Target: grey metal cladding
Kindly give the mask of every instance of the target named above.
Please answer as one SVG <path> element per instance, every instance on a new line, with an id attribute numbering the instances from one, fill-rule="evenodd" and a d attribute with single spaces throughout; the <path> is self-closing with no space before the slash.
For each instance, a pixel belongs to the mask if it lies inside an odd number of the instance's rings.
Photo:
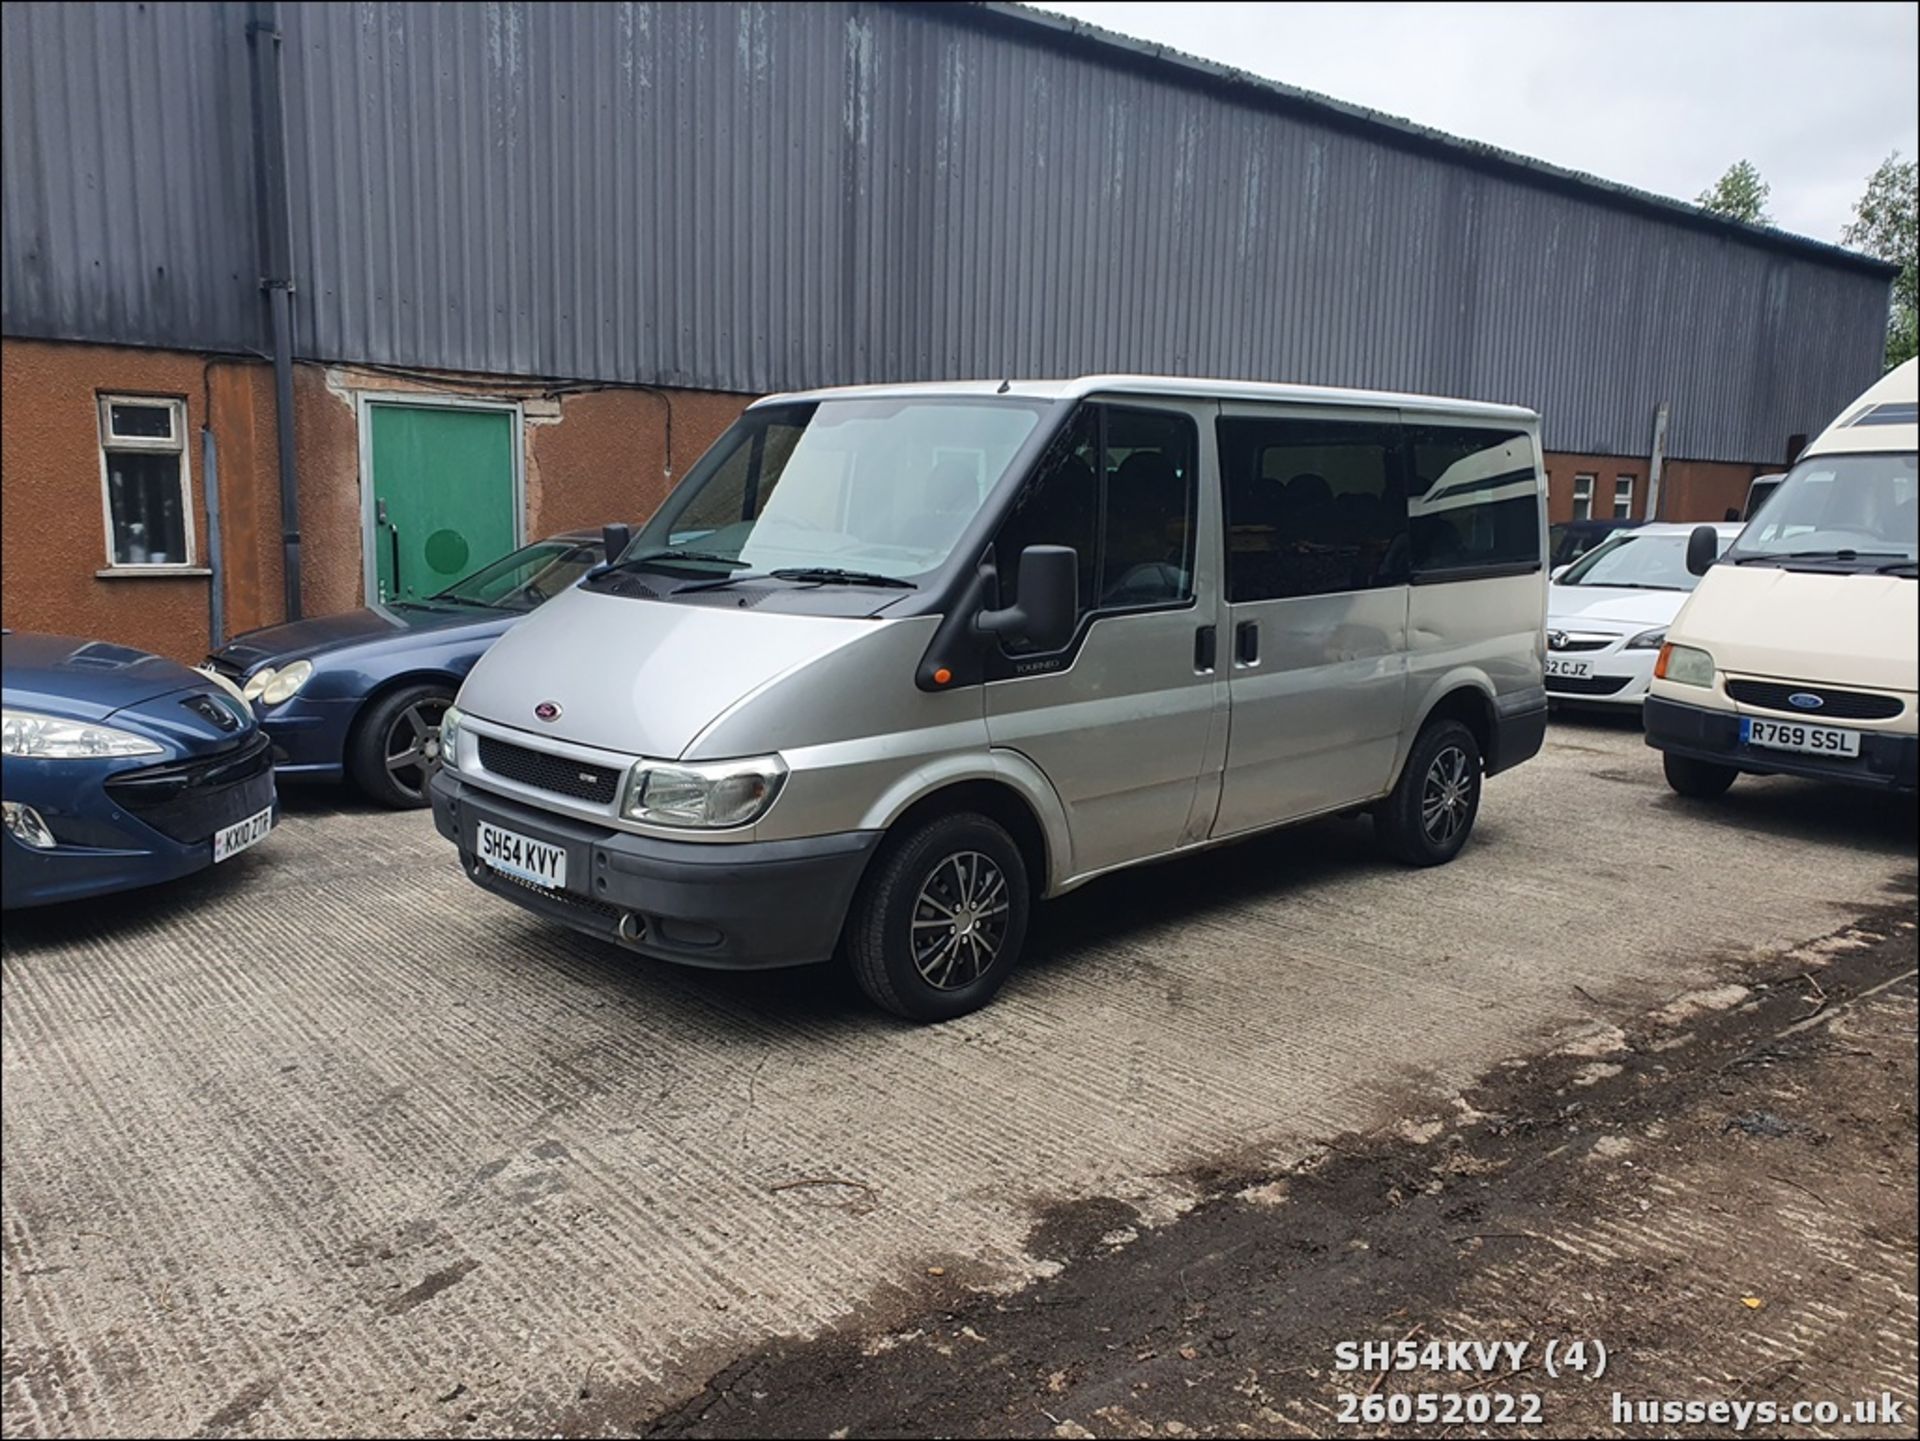
<path id="1" fill-rule="evenodd" d="M 1877 374 L 1884 332 L 1886 276 L 1821 247 L 1698 226 L 1624 193 L 1491 162 L 1331 109 L 1273 96 L 1001 10 L 889 5 L 359 4 L 283 5 L 299 353 L 310 358 L 755 392 L 868 380 L 1139 370 L 1412 389 L 1534 405 L 1553 449 L 1644 455 L 1657 402 L 1672 402 L 1671 455 L 1744 460 L 1779 458 L 1788 432 L 1814 432 Z M 243 6 L 6 6 L 6 330 L 198 346 L 256 341 Z M 110 200 L 129 185 L 144 201 L 136 218 Z"/>
<path id="2" fill-rule="evenodd" d="M 244 4 L 9 3 L 0 10 L 0 134 L 4 193 L 0 208 L 0 329 L 11 334 L 234 350 L 258 348 L 261 339 Z"/>

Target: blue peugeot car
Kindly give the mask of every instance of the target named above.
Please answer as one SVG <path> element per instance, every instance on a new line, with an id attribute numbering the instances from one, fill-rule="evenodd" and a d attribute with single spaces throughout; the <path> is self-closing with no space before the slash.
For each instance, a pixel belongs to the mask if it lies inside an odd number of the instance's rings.
<path id="1" fill-rule="evenodd" d="M 258 712 L 280 779 L 350 780 L 371 799 L 396 809 L 426 806 L 428 781 L 439 765 L 438 724 L 467 673 L 496 638 L 546 600 L 571 586 L 605 557 L 607 546 L 623 546 L 627 526 L 611 526 L 600 532 L 569 532 L 528 544 L 429 597 L 397 599 L 345 613 L 282 624 L 242 634 L 207 658 L 207 669 L 239 687 Z"/>
<path id="2" fill-rule="evenodd" d="M 145 651 L 67 636 L 7 631 L 0 635 L 0 743 L 4 825 L 0 830 L 0 905 L 9 910 L 156 884 L 226 861 L 265 837 L 276 820 L 276 793 L 267 740 L 243 698 L 225 683 Z"/>

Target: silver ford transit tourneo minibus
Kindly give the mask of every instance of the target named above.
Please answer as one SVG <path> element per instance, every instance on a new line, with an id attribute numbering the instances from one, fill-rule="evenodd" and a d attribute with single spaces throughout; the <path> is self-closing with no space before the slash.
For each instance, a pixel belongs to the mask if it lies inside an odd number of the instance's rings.
<path id="1" fill-rule="evenodd" d="M 1104 873 L 1329 813 L 1368 811 L 1387 851 L 1414 866 L 1450 861 L 1474 825 L 1482 778 L 1533 756 L 1544 738 L 1545 490 L 1535 413 L 1518 408 L 1396 394 L 1160 377 L 1104 376 L 1065 381 L 874 386 L 770 397 L 746 410 L 631 541 L 610 533 L 611 559 L 500 640 L 471 673 L 442 726 L 445 767 L 431 784 L 435 821 L 478 884 L 555 920 L 664 960 L 718 967 L 768 967 L 844 956 L 876 1003 L 915 1020 L 949 1019 L 986 1003 L 1019 958 L 1032 904 Z"/>

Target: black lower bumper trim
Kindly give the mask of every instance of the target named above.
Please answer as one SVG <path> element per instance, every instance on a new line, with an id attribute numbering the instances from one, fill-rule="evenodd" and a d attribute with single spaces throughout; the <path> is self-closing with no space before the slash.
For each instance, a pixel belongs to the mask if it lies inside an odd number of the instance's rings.
<path id="1" fill-rule="evenodd" d="M 833 954 L 849 904 L 881 833 L 855 832 L 779 841 L 732 843 L 680 842 L 644 837 L 532 808 L 470 786 L 443 771 L 430 784 L 434 818 L 439 831 L 457 845 L 469 876 L 485 889 L 559 922 L 664 960 L 715 968 L 758 969 L 821 961 Z M 477 859 L 476 824 L 483 819 L 566 851 L 568 889 L 552 891 L 506 876 Z"/>
<path id="2" fill-rule="evenodd" d="M 1742 743 L 1739 714 L 1697 707 L 1650 695 L 1644 704 L 1643 719 L 1646 743 L 1657 750 L 1735 768 L 1749 774 L 1780 774 L 1870 788 L 1914 791 L 1920 738 L 1861 730 L 1861 754 L 1856 758 L 1839 758 L 1752 747 Z"/>

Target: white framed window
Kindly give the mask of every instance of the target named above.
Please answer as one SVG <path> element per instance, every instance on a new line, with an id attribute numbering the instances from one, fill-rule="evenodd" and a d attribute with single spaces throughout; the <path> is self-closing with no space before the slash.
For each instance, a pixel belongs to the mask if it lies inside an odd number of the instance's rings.
<path id="1" fill-rule="evenodd" d="M 195 564 L 185 401 L 175 398 L 132 395 L 102 395 L 98 397 L 103 513 L 108 567 L 113 570 L 190 568 Z"/>
<path id="2" fill-rule="evenodd" d="M 1596 478 L 1593 474 L 1582 473 L 1575 475 L 1573 482 L 1572 518 L 1576 520 L 1592 519 L 1593 498 Z"/>
<path id="3" fill-rule="evenodd" d="M 1617 519 L 1631 519 L 1633 512 L 1633 498 L 1635 477 L 1631 475 L 1618 475 L 1615 482 L 1613 502 L 1613 517 Z"/>

